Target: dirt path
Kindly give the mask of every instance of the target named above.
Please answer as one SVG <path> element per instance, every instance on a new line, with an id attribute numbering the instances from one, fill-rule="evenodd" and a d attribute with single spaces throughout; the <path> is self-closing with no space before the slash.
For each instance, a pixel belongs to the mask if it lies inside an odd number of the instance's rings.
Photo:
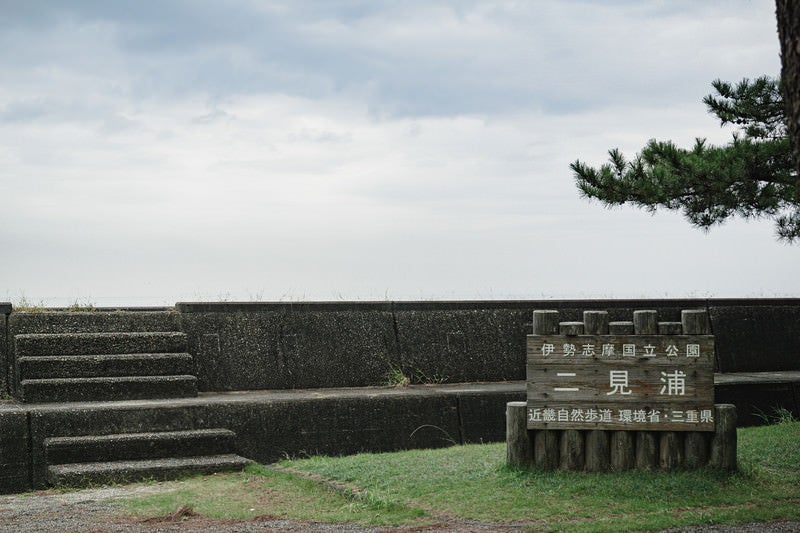
<path id="1" fill-rule="evenodd" d="M 538 529 L 536 523 L 501 524 L 464 521 L 449 521 L 421 528 L 373 528 L 350 525 L 327 524 L 288 520 L 271 517 L 260 517 L 248 520 L 218 520 L 196 515 L 189 509 L 181 509 L 169 516 L 142 519 L 120 515 L 114 501 L 118 499 L 157 493 L 164 489 L 158 483 L 149 485 L 138 485 L 91 489 L 70 492 L 42 491 L 20 495 L 0 495 L 0 532 L 83 533 L 108 532 L 138 533 L 171 532 L 243 532 L 317 532 L 321 533 L 340 532 L 366 533 L 371 532 L 446 532 L 473 533 L 527 531 Z M 670 530 L 671 533 L 686 532 L 732 532 L 739 533 L 800 531 L 800 522 L 773 522 L 766 524 L 750 524 L 739 526 L 705 526 Z"/>
<path id="2" fill-rule="evenodd" d="M 149 485 L 138 485 L 79 490 L 71 492 L 41 491 L 19 495 L 0 495 L 0 532 L 63 532 L 67 533 L 78 532 L 86 533 L 95 532 L 210 532 L 345 532 L 362 533 L 427 531 L 456 532 L 519 531 L 524 525 L 508 525 L 465 522 L 440 523 L 427 528 L 374 528 L 351 525 L 329 524 L 289 520 L 272 517 L 259 517 L 248 520 L 232 520 L 212 519 L 194 514 L 190 509 L 181 509 L 169 516 L 144 519 L 121 515 L 113 500 L 157 493 L 164 489 L 157 483 Z"/>

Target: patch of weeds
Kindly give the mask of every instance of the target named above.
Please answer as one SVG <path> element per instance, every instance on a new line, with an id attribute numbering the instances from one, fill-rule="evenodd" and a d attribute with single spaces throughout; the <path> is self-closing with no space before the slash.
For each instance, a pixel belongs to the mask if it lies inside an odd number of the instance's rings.
<path id="1" fill-rule="evenodd" d="M 31 301 L 23 294 L 18 301 L 12 304 L 12 308 L 14 312 L 23 312 L 30 313 L 43 312 L 47 310 L 44 303 L 41 299 L 37 304 Z"/>
<path id="2" fill-rule="evenodd" d="M 409 373 L 400 368 L 390 364 L 386 379 L 386 385 L 394 387 L 406 387 L 412 384 L 426 385 L 435 384 L 441 384 L 447 382 L 447 377 L 439 374 L 430 375 L 418 368 Z"/>
<path id="3" fill-rule="evenodd" d="M 66 308 L 66 311 L 71 312 L 92 312 L 96 311 L 96 307 L 88 299 L 82 302 L 76 299 L 71 305 Z"/>
<path id="4" fill-rule="evenodd" d="M 447 377 L 439 374 L 429 375 L 417 368 L 414 372 L 414 382 L 420 384 L 441 384 L 447 382 Z"/>
<path id="5" fill-rule="evenodd" d="M 765 424 L 771 425 L 791 423 L 798 421 L 793 412 L 783 407 L 777 406 L 773 408 L 771 413 L 767 413 L 759 412 L 756 416 L 765 422 Z"/>
<path id="6" fill-rule="evenodd" d="M 410 385 L 411 381 L 409 377 L 405 374 L 401 368 L 390 365 L 389 373 L 388 371 L 386 385 L 394 387 L 406 387 Z"/>

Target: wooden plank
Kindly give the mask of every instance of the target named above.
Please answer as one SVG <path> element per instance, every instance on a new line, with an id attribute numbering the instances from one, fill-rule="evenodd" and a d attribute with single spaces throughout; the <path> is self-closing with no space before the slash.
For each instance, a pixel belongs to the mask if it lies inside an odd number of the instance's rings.
<path id="1" fill-rule="evenodd" d="M 528 401 L 527 406 L 527 429 L 549 429 L 553 430 L 574 429 L 592 430 L 597 429 L 642 431 L 714 431 L 714 403 L 694 403 L 654 402 L 638 404 L 608 403 L 581 403 L 571 402 L 555 403 Z"/>
<path id="2" fill-rule="evenodd" d="M 580 361 L 587 362 L 603 360 L 628 360 L 632 361 L 657 360 L 706 362 L 713 365 L 714 353 L 714 337 L 709 335 L 578 335 L 574 336 L 552 335 L 527 335 L 527 357 L 529 362 L 537 362 L 543 360 Z"/>
<path id="3" fill-rule="evenodd" d="M 626 365 L 610 362 L 605 362 L 592 366 L 562 364 L 542 365 L 527 365 L 527 400 L 561 402 L 565 401 L 584 402 L 625 402 L 634 403 L 643 401 L 694 400 L 713 405 L 713 371 L 709 368 L 693 368 L 656 365 Z"/>

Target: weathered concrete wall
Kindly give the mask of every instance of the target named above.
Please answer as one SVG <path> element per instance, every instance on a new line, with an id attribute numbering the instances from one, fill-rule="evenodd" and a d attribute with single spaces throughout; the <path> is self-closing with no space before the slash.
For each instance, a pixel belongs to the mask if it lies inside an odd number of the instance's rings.
<path id="1" fill-rule="evenodd" d="M 206 397 L 160 401 L 40 405 L 29 407 L 30 419 L 32 482 L 34 487 L 44 487 L 47 463 L 44 451 L 44 439 L 55 436 L 97 435 L 149 431 L 170 431 L 192 429 L 226 428 L 237 433 L 237 453 L 263 463 L 273 462 L 287 455 L 298 456 L 317 454 L 339 455 L 367 451 L 373 452 L 442 447 L 458 443 L 503 441 L 505 437 L 504 414 L 505 402 L 524 399 L 524 384 L 487 384 L 435 387 L 387 388 L 210 395 Z"/>
<path id="2" fill-rule="evenodd" d="M 245 390 L 323 387 L 347 387 L 373 385 L 385 381 L 390 366 L 397 363 L 397 349 L 394 337 L 391 308 L 387 305 L 338 306 L 334 304 L 312 305 L 275 304 L 266 306 L 245 304 L 228 307 L 209 306 L 208 311 L 200 306 L 192 306 L 193 312 L 181 314 L 183 331 L 188 335 L 190 351 L 195 357 L 200 390 Z"/>
<path id="3" fill-rule="evenodd" d="M 21 492 L 31 488 L 29 465 L 29 444 L 27 412 L 16 406 L 5 404 L 0 407 L 0 493 Z"/>
<path id="4" fill-rule="evenodd" d="M 391 370 L 399 370 L 417 383 L 523 380 L 525 343 L 534 309 L 559 309 L 562 320 L 580 320 L 583 310 L 609 310 L 611 320 L 631 320 L 634 309 L 657 309 L 660 321 L 679 321 L 681 309 L 705 308 L 709 311 L 712 329 L 717 338 L 717 370 L 722 372 L 789 370 L 800 370 L 800 299 L 765 300 L 688 300 L 620 300 L 437 302 L 293 303 L 178 303 L 182 327 L 189 337 L 190 351 L 196 358 L 200 390 L 213 391 L 303 388 L 380 385 L 388 382 Z"/>
<path id="5" fill-rule="evenodd" d="M 524 380 L 524 338 L 530 331 L 531 314 L 534 309 L 559 309 L 562 320 L 579 320 L 584 309 L 608 309 L 611 320 L 630 320 L 635 309 L 657 309 L 661 321 L 678 321 L 681 309 L 707 308 L 717 343 L 716 370 L 726 372 L 800 370 L 800 299 L 688 300 L 620 300 L 425 302 L 249 303 L 179 303 L 176 310 L 146 309 L 124 312 L 49 312 L 0 314 L 0 392 L 13 392 L 15 370 L 14 335 L 22 333 L 62 333 L 136 331 L 186 331 L 190 350 L 194 358 L 201 391 L 221 391 L 368 386 L 390 383 L 392 371 L 400 371 L 416 383 Z M 0 311 L 11 312 L 11 304 L 0 304 Z"/>
<path id="6" fill-rule="evenodd" d="M 713 333 L 716 337 L 718 371 L 723 372 L 760 372 L 767 371 L 800 370 L 800 300 L 796 299 L 774 300 L 710 300 L 709 311 Z"/>
<path id="7" fill-rule="evenodd" d="M 176 310 L 148 309 L 128 311 L 12 313 L 10 304 L 0 304 L 0 391 L 7 391 L 14 380 L 14 335 L 25 333 L 78 333 L 132 331 L 185 331 L 205 396 L 165 401 L 101 402 L 22 406 L 0 401 L 0 492 L 16 492 L 43 485 L 46 465 L 43 444 L 46 437 L 224 427 L 238 433 L 238 453 L 261 462 L 271 462 L 287 454 L 339 454 L 443 446 L 454 443 L 504 440 L 505 403 L 525 400 L 525 343 L 534 309 L 558 309 L 562 320 L 580 320 L 582 310 L 608 309 L 611 320 L 630 320 L 635 309 L 657 309 L 661 321 L 679 321 L 681 309 L 707 308 L 717 343 L 717 369 L 728 373 L 800 370 L 800 299 L 764 300 L 637 300 L 465 302 L 412 302 L 261 304 L 179 304 Z M 772 381 L 732 374 L 715 386 L 716 402 L 737 404 L 741 425 L 759 424 L 779 406 L 800 415 L 800 379 L 785 372 Z M 361 387 L 387 383 L 392 369 L 399 370 L 417 382 L 517 381 L 512 383 L 426 387 L 333 390 L 329 387 Z M 242 391 L 272 388 L 266 393 L 214 394 L 218 391 Z"/>
<path id="8" fill-rule="evenodd" d="M 397 367 L 402 369 L 410 377 L 422 382 L 440 382 L 500 381 L 524 379 L 524 357 L 521 351 L 531 317 L 529 310 L 512 306 L 496 308 L 475 303 L 471 305 L 431 305 L 407 303 L 395 304 L 393 311 L 398 357 Z"/>
<path id="9" fill-rule="evenodd" d="M 717 343 L 717 370 L 724 372 L 795 370 L 800 368 L 800 299 L 689 300 L 615 300 L 529 301 L 326 303 L 178 303 L 178 312 L 162 309 L 141 309 L 134 312 L 53 312 L 0 314 L 0 362 L 4 361 L 0 379 L 5 391 L 13 384 L 14 335 L 21 333 L 141 331 L 186 331 L 195 360 L 201 390 L 212 391 L 367 386 L 388 383 L 391 370 L 399 370 L 416 382 L 448 382 L 524 380 L 524 345 L 533 309 L 559 309 L 562 320 L 579 320 L 584 309 L 608 309 L 611 320 L 630 320 L 633 310 L 651 308 L 658 310 L 660 320 L 678 321 L 681 308 L 707 308 Z M 0 304 L 0 311 L 11 311 L 10 304 Z"/>
<path id="10" fill-rule="evenodd" d="M 11 384 L 13 380 L 12 365 L 11 358 L 8 351 L 7 325 L 8 317 L 12 310 L 12 305 L 9 303 L 0 303 L 0 397 L 4 397 L 11 394 Z"/>

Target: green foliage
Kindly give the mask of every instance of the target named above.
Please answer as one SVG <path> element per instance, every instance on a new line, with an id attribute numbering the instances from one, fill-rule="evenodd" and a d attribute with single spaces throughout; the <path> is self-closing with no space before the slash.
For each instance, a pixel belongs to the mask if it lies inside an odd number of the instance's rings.
<path id="1" fill-rule="evenodd" d="M 797 173 L 792 163 L 790 142 L 787 136 L 786 117 L 778 81 L 764 76 L 755 80 L 745 79 L 735 86 L 719 80 L 712 82 L 717 95 L 708 95 L 703 99 L 710 112 L 717 116 L 722 125 L 731 124 L 740 129 L 729 144 L 722 146 L 708 146 L 704 139 L 696 139 L 693 149 L 680 148 L 670 141 L 651 141 L 629 162 L 618 149 L 609 150 L 609 162 L 595 169 L 577 160 L 570 165 L 582 196 L 599 200 L 609 207 L 628 203 L 654 212 L 658 208 L 681 211 L 694 226 L 707 229 L 734 216 L 749 218 L 769 218 L 775 220 L 777 237 L 789 243 L 800 237 L 800 187 Z"/>
<path id="2" fill-rule="evenodd" d="M 387 380 L 386 384 L 389 386 L 398 387 L 407 387 L 411 382 L 409 377 L 405 374 L 401 368 L 390 365 L 390 368 L 387 374 Z"/>
<path id="3" fill-rule="evenodd" d="M 779 81 L 763 76 L 752 81 L 745 79 L 735 85 L 717 79 L 711 83 L 719 96 L 707 95 L 703 100 L 710 112 L 717 116 L 722 125 L 732 124 L 741 128 L 748 139 L 781 139 L 787 137 L 787 129 L 783 98 Z"/>
<path id="4" fill-rule="evenodd" d="M 390 363 L 388 372 L 386 378 L 386 385 L 396 387 L 406 387 L 412 384 L 439 384 L 447 382 L 447 377 L 439 374 L 430 375 L 419 369 L 415 369 L 410 373 Z"/>

